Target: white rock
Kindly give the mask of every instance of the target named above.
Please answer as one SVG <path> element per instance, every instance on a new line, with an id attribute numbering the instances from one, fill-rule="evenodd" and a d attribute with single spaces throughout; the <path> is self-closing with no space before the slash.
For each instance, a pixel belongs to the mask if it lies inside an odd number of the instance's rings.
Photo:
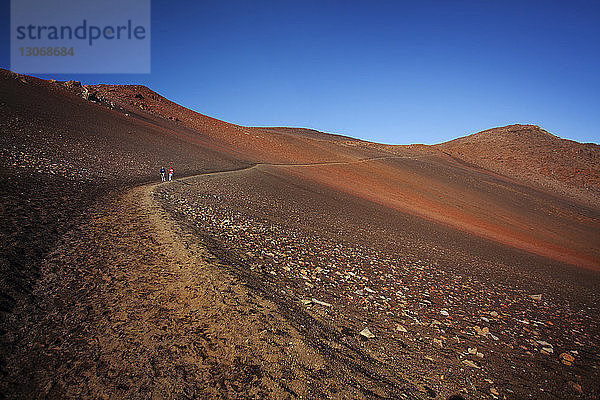
<path id="1" fill-rule="evenodd" d="M 550 354 L 554 353 L 553 352 L 553 348 L 549 347 L 545 347 L 540 351 L 546 352 Z"/>
<path id="2" fill-rule="evenodd" d="M 314 298 L 312 298 L 312 302 L 315 304 L 317 304 L 326 307 L 332 307 L 332 304 L 318 300 Z"/>
<path id="3" fill-rule="evenodd" d="M 477 364 L 470 360 L 463 360 L 463 364 L 464 364 L 470 367 L 479 369 L 480 368 Z"/>
<path id="4" fill-rule="evenodd" d="M 374 338 L 375 336 L 370 330 L 368 327 L 365 327 L 359 334 L 362 336 L 371 339 L 369 338 Z"/>

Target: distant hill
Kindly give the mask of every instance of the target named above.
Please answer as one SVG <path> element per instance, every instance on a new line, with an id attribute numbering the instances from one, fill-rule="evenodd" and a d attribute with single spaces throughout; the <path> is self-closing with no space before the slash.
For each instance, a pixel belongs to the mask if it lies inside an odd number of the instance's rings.
<path id="1" fill-rule="evenodd" d="M 489 129 L 478 133 L 433 146 L 435 148 L 462 161 L 544 188 L 588 202 L 597 201 L 600 196 L 600 146 L 592 143 L 582 143 L 560 138 L 535 125 L 517 125 Z"/>

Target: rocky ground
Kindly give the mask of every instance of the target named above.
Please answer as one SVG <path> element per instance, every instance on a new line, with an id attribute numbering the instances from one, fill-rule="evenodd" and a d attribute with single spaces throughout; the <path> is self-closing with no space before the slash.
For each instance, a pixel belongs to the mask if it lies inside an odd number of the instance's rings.
<path id="1" fill-rule="evenodd" d="M 290 220 L 277 223 L 256 216 L 251 203 L 247 212 L 228 207 L 227 194 L 215 195 L 210 184 L 199 180 L 162 186 L 155 194 L 177 219 L 204 233 L 200 237 L 206 245 L 225 255 L 230 272 L 252 282 L 261 292 L 272 293 L 285 305 L 291 302 L 312 318 L 397 375 L 409 380 L 417 390 L 433 398 L 461 391 L 469 398 L 598 398 L 598 342 L 597 309 L 581 309 L 566 302 L 557 302 L 512 282 L 498 282 L 491 279 L 478 279 L 439 265 L 433 261 L 412 259 L 378 249 L 376 245 L 360 246 L 350 241 L 336 240 L 307 231 Z M 340 351 L 329 343 L 324 355 Z"/>
<path id="2" fill-rule="evenodd" d="M 0 398 L 89 398 L 368 399 L 375 398 L 444 399 L 455 393 L 469 399 L 492 398 L 511 399 L 600 398 L 598 365 L 600 275 L 597 270 L 600 213 L 590 197 L 587 207 L 555 191 L 539 190 L 510 178 L 512 169 L 489 166 L 427 146 L 389 146 L 298 128 L 251 128 L 234 125 L 195 113 L 141 86 L 87 86 L 77 82 L 46 81 L 0 70 L 0 328 Z M 582 175 L 580 164 L 561 169 L 570 157 L 583 154 L 586 179 L 596 177 L 597 145 L 574 153 L 570 150 L 557 157 L 556 166 L 568 176 Z M 159 167 L 174 165 L 177 181 L 157 185 Z"/>
<path id="3" fill-rule="evenodd" d="M 21 330 L 11 333 L 12 353 L 4 364 L 1 391 L 7 398 L 333 398 L 442 398 L 459 393 L 468 399 L 491 398 L 598 398 L 598 329 L 594 310 L 582 310 L 513 285 L 482 279 L 451 270 L 431 260 L 418 259 L 318 233 L 290 221 L 275 221 L 260 217 L 251 206 L 244 213 L 227 202 L 226 194 L 206 190 L 221 180 L 245 175 L 246 169 L 108 193 L 67 233 L 40 266 L 40 280 L 33 288 L 30 306 L 16 308 L 13 318 L 22 320 Z"/>

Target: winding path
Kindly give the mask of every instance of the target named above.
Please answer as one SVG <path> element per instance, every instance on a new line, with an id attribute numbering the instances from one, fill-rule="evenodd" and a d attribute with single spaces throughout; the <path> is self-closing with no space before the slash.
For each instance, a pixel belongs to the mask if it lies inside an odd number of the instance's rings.
<path id="1" fill-rule="evenodd" d="M 23 311 L 24 328 L 18 335 L 24 339 L 16 347 L 8 369 L 21 381 L 12 388 L 23 397 L 75 398 L 278 398 L 324 398 L 332 390 L 348 398 L 379 398 L 369 387 L 377 387 L 380 393 L 404 393 L 404 385 L 388 374 L 381 375 L 371 368 L 374 361 L 356 349 L 334 350 L 335 333 L 306 315 L 299 306 L 286 300 L 274 301 L 273 293 L 253 289 L 244 278 L 231 273 L 231 267 L 205 249 L 195 234 L 172 219 L 153 196 L 163 182 L 140 185 L 123 193 L 115 193 L 99 201 L 89 221 L 68 234 L 44 262 L 42 279 L 33 293 L 40 307 Z M 183 181 L 203 176 L 231 174 L 259 167 L 305 167 L 359 163 L 395 157 L 382 157 L 355 161 L 302 164 L 258 164 L 239 170 L 213 172 L 177 179 Z M 311 374 L 324 369 L 332 371 L 313 386 Z M 28 363 L 39 365 L 34 371 L 21 361 L 23 353 L 29 355 Z"/>

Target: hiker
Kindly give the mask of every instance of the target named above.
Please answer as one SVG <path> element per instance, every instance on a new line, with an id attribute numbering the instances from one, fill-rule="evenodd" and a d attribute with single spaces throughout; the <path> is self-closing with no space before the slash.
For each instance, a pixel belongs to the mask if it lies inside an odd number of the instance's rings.
<path id="1" fill-rule="evenodd" d="M 160 172 L 161 177 L 161 181 L 164 182 L 166 181 L 166 177 L 165 175 L 166 171 L 164 167 L 165 166 L 161 167 Z"/>
<path id="2" fill-rule="evenodd" d="M 171 181 L 172 179 L 172 178 L 174 171 L 173 167 L 170 167 L 169 169 L 168 180 Z"/>

